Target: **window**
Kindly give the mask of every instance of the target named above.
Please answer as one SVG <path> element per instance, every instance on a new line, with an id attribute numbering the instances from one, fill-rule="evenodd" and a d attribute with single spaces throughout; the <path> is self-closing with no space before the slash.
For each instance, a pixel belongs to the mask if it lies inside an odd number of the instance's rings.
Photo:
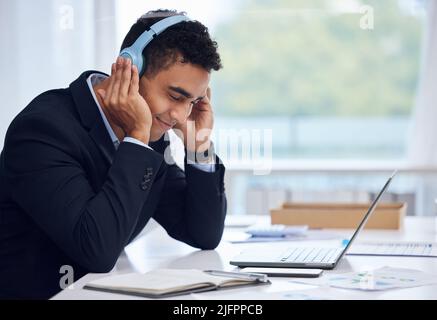
<path id="1" fill-rule="evenodd" d="M 225 67 L 214 79 L 217 114 L 223 117 L 221 121 L 239 124 L 244 128 L 253 126 L 260 120 L 273 129 L 273 158 L 398 158 L 404 156 L 410 114 L 413 106 L 419 71 L 421 42 L 424 16 L 423 6 L 417 1 L 386 0 L 382 1 L 366 1 L 366 5 L 358 1 L 246 1 L 240 9 L 240 15 L 218 27 L 215 34 L 220 44 Z M 364 21 L 373 14 L 373 21 Z"/>

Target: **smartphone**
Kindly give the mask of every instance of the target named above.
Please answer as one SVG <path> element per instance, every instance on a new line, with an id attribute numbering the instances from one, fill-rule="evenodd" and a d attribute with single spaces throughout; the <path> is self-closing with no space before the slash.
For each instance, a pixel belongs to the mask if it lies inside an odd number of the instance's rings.
<path id="1" fill-rule="evenodd" d="M 323 273 L 323 269 L 308 269 L 286 268 L 274 268 L 252 267 L 247 267 L 240 269 L 240 272 L 257 273 L 261 273 L 266 274 L 273 277 L 293 277 L 312 278 L 319 277 Z"/>

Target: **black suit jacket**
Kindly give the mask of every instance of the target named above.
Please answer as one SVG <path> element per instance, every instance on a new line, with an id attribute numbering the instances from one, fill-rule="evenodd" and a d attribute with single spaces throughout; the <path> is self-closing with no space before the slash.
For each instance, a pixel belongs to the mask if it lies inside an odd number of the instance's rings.
<path id="1" fill-rule="evenodd" d="M 65 265 L 73 267 L 75 280 L 90 272 L 107 272 L 112 269 L 124 247 L 141 231 L 151 217 L 164 227 L 170 236 L 197 248 L 212 249 L 218 245 L 222 235 L 226 210 L 226 200 L 223 181 L 224 165 L 217 165 L 214 173 L 204 172 L 190 165 L 185 165 L 185 171 L 164 161 L 163 154 L 169 143 L 163 139 L 151 144 L 154 151 L 132 143 L 123 142 L 115 149 L 86 82 L 87 76 L 97 71 L 89 71 L 84 73 L 67 88 L 48 91 L 35 98 L 12 122 L 7 132 L 0 160 L 0 298 L 48 298 L 61 290 L 60 281 L 64 274 L 60 267 Z"/>

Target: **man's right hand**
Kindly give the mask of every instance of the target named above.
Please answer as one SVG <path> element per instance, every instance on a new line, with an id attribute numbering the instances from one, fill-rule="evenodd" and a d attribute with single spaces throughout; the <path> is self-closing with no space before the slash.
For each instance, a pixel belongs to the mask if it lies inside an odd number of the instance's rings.
<path id="1" fill-rule="evenodd" d="M 131 60 L 118 57 L 116 63 L 112 64 L 111 73 L 109 80 L 109 84 L 106 90 L 98 89 L 97 92 L 103 102 L 105 110 L 107 113 L 110 121 L 122 129 L 125 135 L 136 139 L 146 144 L 149 144 L 150 135 L 150 131 L 152 124 L 152 115 L 149 107 L 147 103 L 139 93 L 139 76 L 137 67 L 131 64 Z"/>

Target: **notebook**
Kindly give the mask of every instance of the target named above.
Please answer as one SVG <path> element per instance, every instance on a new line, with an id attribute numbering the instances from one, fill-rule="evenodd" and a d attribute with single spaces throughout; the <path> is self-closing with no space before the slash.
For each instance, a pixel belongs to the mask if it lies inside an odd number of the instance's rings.
<path id="1" fill-rule="evenodd" d="M 229 272 L 206 270 L 206 271 L 195 269 L 158 269 L 145 273 L 131 273 L 106 277 L 95 280 L 88 283 L 83 287 L 85 289 L 133 295 L 151 298 L 160 298 L 191 293 L 240 287 L 244 286 L 266 284 L 270 284 L 270 282 L 265 274 L 245 274 L 237 272 Z"/>

